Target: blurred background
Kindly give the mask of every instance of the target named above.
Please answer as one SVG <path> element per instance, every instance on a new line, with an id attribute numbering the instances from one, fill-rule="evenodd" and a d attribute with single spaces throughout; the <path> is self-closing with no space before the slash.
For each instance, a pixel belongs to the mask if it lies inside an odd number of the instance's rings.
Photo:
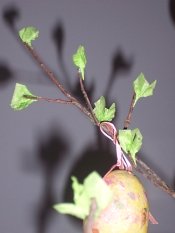
<path id="1" fill-rule="evenodd" d="M 106 97 L 108 106 L 114 101 L 117 106 L 117 116 L 114 122 L 117 128 L 122 128 L 124 119 L 127 114 L 132 95 L 132 82 L 142 71 L 149 82 L 157 79 L 157 85 L 154 96 L 139 101 L 134 111 L 131 128 L 139 127 L 144 137 L 143 147 L 139 156 L 165 180 L 170 187 L 175 187 L 175 161 L 174 157 L 175 133 L 175 126 L 174 122 L 175 108 L 175 1 L 171 0 L 147 1 L 107 0 L 91 0 L 87 1 L 73 0 L 49 0 L 29 0 L 0 0 L 0 26 L 1 30 L 0 43 L 0 149 L 0 233 L 63 233 L 77 233 L 82 232 L 81 223 L 73 218 L 56 213 L 52 208 L 54 203 L 73 200 L 70 184 L 70 175 L 77 175 L 81 181 L 90 171 L 95 169 L 103 176 L 115 160 L 115 148 L 106 138 L 102 137 L 86 116 L 74 107 L 43 102 L 35 103 L 25 110 L 20 112 L 14 112 L 9 106 L 16 82 L 27 85 L 33 94 L 54 98 L 62 97 L 60 93 L 44 74 L 23 48 L 17 39 L 16 31 L 25 26 L 32 25 L 40 30 L 40 38 L 33 45 L 45 62 L 57 76 L 62 84 L 77 97 L 81 98 L 77 77 L 77 70 L 72 64 L 72 55 L 81 43 L 85 46 L 88 59 L 85 84 L 91 100 L 93 104 L 102 94 Z M 159 225 L 150 225 L 149 233 L 174 233 L 175 200 L 170 196 L 154 186 L 144 178 L 140 176 L 145 185 L 150 202 L 151 213 L 159 220 Z"/>

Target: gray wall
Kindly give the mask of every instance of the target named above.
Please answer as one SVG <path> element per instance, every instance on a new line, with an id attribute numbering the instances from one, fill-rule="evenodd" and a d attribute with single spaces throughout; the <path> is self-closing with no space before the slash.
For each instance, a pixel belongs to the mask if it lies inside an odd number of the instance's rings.
<path id="1" fill-rule="evenodd" d="M 47 78 L 43 74 L 16 39 L 12 26 L 18 29 L 27 25 L 36 26 L 40 31 L 40 38 L 34 45 L 37 50 L 54 72 L 58 75 L 60 80 L 72 93 L 76 93 L 76 71 L 72 64 L 71 57 L 80 43 L 86 47 L 88 58 L 86 85 L 91 94 L 92 102 L 96 101 L 101 95 L 106 95 L 109 103 L 116 102 L 118 111 L 115 123 L 121 129 L 123 125 L 123 120 L 127 113 L 128 107 L 132 93 L 132 82 L 140 72 L 144 73 L 150 82 L 156 78 L 158 82 L 154 96 L 139 102 L 135 110 L 131 127 L 139 127 L 144 137 L 144 143 L 140 157 L 156 170 L 159 174 L 169 185 L 174 186 L 175 170 L 174 154 L 175 132 L 174 116 L 175 112 L 175 94 L 174 90 L 175 82 L 175 2 L 162 0 L 157 1 L 95 0 L 84 1 L 76 0 L 69 1 L 65 0 L 56 1 L 22 0 L 0 0 L 1 15 L 0 26 L 1 30 L 0 41 L 0 104 L 1 110 L 0 119 L 0 146 L 1 150 L 0 161 L 0 233 L 35 233 L 82 232 L 80 223 L 69 217 L 60 215 L 50 208 L 54 203 L 72 199 L 69 180 L 71 173 L 81 178 L 95 168 L 102 174 L 109 168 L 115 158 L 115 148 L 103 138 L 100 144 L 96 130 L 86 117 L 73 107 L 61 105 L 42 103 L 34 104 L 24 111 L 14 112 L 9 106 L 13 90 L 16 82 L 25 83 L 34 94 L 56 98 L 62 96 Z M 145 185 L 150 202 L 151 213 L 160 221 L 158 226 L 150 225 L 150 233 L 175 233 L 175 203 L 173 199 L 141 177 Z"/>

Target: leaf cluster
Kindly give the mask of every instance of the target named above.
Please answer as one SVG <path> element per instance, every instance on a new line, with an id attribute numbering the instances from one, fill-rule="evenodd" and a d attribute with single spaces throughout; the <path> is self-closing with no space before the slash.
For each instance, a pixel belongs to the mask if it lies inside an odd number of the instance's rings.
<path id="1" fill-rule="evenodd" d="M 72 176 L 72 186 L 74 194 L 74 203 L 61 203 L 54 205 L 54 209 L 59 212 L 59 213 L 72 215 L 83 220 L 89 215 L 91 203 L 93 199 L 95 199 L 97 204 L 97 208 L 95 212 L 95 216 L 98 216 L 99 212 L 106 207 L 111 200 L 112 198 L 112 193 L 110 189 L 103 179 L 102 179 L 98 173 L 94 171 L 87 176 L 82 184 L 79 183 L 76 177 Z"/>

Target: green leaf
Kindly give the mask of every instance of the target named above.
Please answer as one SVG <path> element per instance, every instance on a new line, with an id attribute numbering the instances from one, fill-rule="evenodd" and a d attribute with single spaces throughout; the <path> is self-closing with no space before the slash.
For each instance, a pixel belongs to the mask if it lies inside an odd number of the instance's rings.
<path id="1" fill-rule="evenodd" d="M 68 214 L 83 220 L 87 215 L 87 214 L 83 209 L 81 206 L 78 206 L 74 204 L 70 203 L 65 203 L 61 204 L 57 204 L 52 207 L 58 212 L 62 214 Z"/>
<path id="2" fill-rule="evenodd" d="M 36 96 L 35 96 L 28 90 L 26 86 L 18 83 L 16 83 L 15 89 L 13 94 L 10 106 L 15 110 L 22 110 L 26 108 L 31 104 L 36 101 L 37 101 Z M 29 96 L 31 98 L 26 98 L 25 96 Z"/>
<path id="3" fill-rule="evenodd" d="M 97 217 L 101 210 L 103 210 L 108 205 L 112 198 L 112 192 L 106 183 L 99 175 L 97 172 L 93 172 L 85 179 L 84 184 L 84 191 L 90 200 L 93 200 L 91 199 L 95 198 L 97 205 L 97 209 L 95 214 Z M 90 209 L 90 206 L 89 207 Z"/>
<path id="4" fill-rule="evenodd" d="M 77 48 L 77 52 L 73 55 L 73 61 L 74 65 L 78 67 L 79 71 L 81 74 L 83 81 L 84 79 L 84 74 L 87 61 L 86 56 L 85 48 L 81 45 L 80 45 L 78 49 Z"/>
<path id="5" fill-rule="evenodd" d="M 95 109 L 94 107 L 93 111 L 96 117 L 99 122 L 106 121 L 112 121 L 115 116 L 115 110 L 116 112 L 115 103 L 113 103 L 109 109 L 107 108 L 106 107 L 106 102 L 104 97 L 102 95 L 99 100 L 93 105 L 95 105 Z"/>
<path id="6" fill-rule="evenodd" d="M 136 165 L 136 154 L 140 149 L 142 145 L 142 140 L 143 138 L 141 134 L 139 129 L 137 128 L 133 130 L 119 130 L 119 141 L 121 146 L 124 151 L 125 152 L 129 154 Z"/>
<path id="7" fill-rule="evenodd" d="M 155 88 L 157 80 L 153 81 L 150 85 L 148 82 L 145 78 L 143 73 L 141 73 L 138 77 L 133 83 L 133 87 L 135 92 L 135 99 L 134 106 L 138 100 L 139 99 L 142 97 L 147 97 L 153 95 L 153 92 Z"/>
<path id="8" fill-rule="evenodd" d="M 74 193 L 74 203 L 63 203 L 54 205 L 55 210 L 56 210 L 60 213 L 64 214 L 68 214 L 72 215 L 81 219 L 85 219 L 89 214 L 91 202 L 94 197 L 97 203 L 97 209 L 95 213 L 96 217 L 98 215 L 100 211 L 106 207 L 111 200 L 112 198 L 112 193 L 110 189 L 105 182 L 100 176 L 97 172 L 91 172 L 85 179 L 83 183 L 84 184 L 79 184 L 79 183 L 77 179 L 78 178 L 72 177 L 72 186 Z"/>
<path id="9" fill-rule="evenodd" d="M 38 39 L 39 34 L 39 30 L 38 30 L 34 27 L 32 26 L 28 26 L 30 27 L 25 27 L 20 30 L 19 32 L 19 36 L 23 42 L 28 44 L 31 48 L 32 44 L 32 41 L 36 40 L 37 37 Z"/>

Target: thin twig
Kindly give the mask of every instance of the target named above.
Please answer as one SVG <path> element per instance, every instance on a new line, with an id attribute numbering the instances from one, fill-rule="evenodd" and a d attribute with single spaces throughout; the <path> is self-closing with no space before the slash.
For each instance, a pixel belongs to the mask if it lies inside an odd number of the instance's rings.
<path id="1" fill-rule="evenodd" d="M 172 197 L 175 198 L 175 191 L 168 186 L 153 170 L 140 159 L 137 159 L 137 163 L 140 165 L 136 167 L 136 170 L 140 172 L 143 176 L 150 180 L 154 185 L 160 188 L 167 193 Z"/>
<path id="2" fill-rule="evenodd" d="M 88 111 L 86 107 L 85 107 L 74 97 L 64 88 L 53 73 L 49 68 L 42 60 L 36 51 L 31 47 L 27 44 L 22 42 L 23 43 L 25 47 L 29 52 L 40 67 L 42 70 L 47 76 L 58 88 L 70 101 L 71 99 L 71 103 L 80 109 L 81 113 L 82 112 L 89 117 L 92 123 L 96 125 L 96 122 L 95 122 L 93 117 L 91 113 L 91 112 Z"/>
<path id="3" fill-rule="evenodd" d="M 30 53 L 34 59 L 36 61 L 43 71 L 49 78 L 58 88 L 68 99 L 76 100 L 75 99 L 61 84 L 50 69 L 49 68 L 42 60 L 38 54 L 34 49 L 34 48 L 29 46 L 28 44 L 24 43 L 23 43 L 25 47 Z"/>
<path id="4" fill-rule="evenodd" d="M 131 122 L 133 110 L 134 110 L 134 106 L 135 96 L 135 92 L 132 97 L 131 103 L 129 109 L 128 114 L 125 120 L 124 125 L 124 129 L 127 129 L 129 126 Z"/>
<path id="5" fill-rule="evenodd" d="M 90 111 L 95 123 L 98 125 L 99 125 L 99 123 L 95 116 L 95 114 L 94 114 L 92 106 L 86 91 L 84 85 L 82 78 L 80 76 L 79 80 L 80 78 L 80 84 L 81 90 L 82 92 L 87 105 Z"/>
<path id="6" fill-rule="evenodd" d="M 145 177 L 151 181 L 154 185 L 160 188 L 174 198 L 175 198 L 175 191 L 168 186 L 165 181 L 162 180 L 155 171 L 154 171 L 145 163 L 140 159 L 137 158 L 137 164 L 139 164 L 140 165 L 134 168 Z M 131 104 L 130 103 L 128 114 L 125 120 L 124 125 L 124 129 L 127 129 L 129 126 L 131 122 L 132 114 L 134 109 L 135 93 L 134 93 L 132 97 Z"/>
<path id="7" fill-rule="evenodd" d="M 68 99 L 69 100 L 56 99 L 52 99 L 41 97 L 37 97 L 39 98 L 46 101 L 51 102 L 64 103 L 68 104 L 72 104 L 79 108 L 93 123 L 95 125 L 99 126 L 99 123 L 96 122 L 92 113 L 92 109 L 90 109 L 90 111 L 85 107 L 74 97 L 64 88 L 56 78 L 55 76 L 50 70 L 43 62 L 34 49 L 27 45 L 27 44 L 23 43 L 26 48 L 30 53 L 34 59 L 36 61 L 43 71 L 58 88 Z M 170 195 L 174 198 L 175 198 L 175 191 L 168 187 L 166 183 L 147 165 L 142 161 L 142 160 L 138 159 L 137 160 L 141 168 L 137 168 L 139 172 L 143 174 L 145 177 L 153 182 L 153 184 L 159 187 Z M 133 94 L 132 100 L 130 105 L 128 114 L 126 119 L 124 123 L 124 129 L 126 129 L 130 126 L 134 105 L 135 95 Z M 86 91 L 82 89 L 82 91 L 86 100 L 90 102 L 88 98 L 87 97 Z M 89 107 L 92 105 L 87 102 Z"/>
<path id="8" fill-rule="evenodd" d="M 67 104 L 72 104 L 74 103 L 70 100 L 57 99 L 49 98 L 45 97 L 37 96 L 24 95 L 23 97 L 28 98 L 26 99 L 31 99 L 39 101 L 41 100 L 42 102 L 42 100 L 48 102 L 56 103 Z"/>

